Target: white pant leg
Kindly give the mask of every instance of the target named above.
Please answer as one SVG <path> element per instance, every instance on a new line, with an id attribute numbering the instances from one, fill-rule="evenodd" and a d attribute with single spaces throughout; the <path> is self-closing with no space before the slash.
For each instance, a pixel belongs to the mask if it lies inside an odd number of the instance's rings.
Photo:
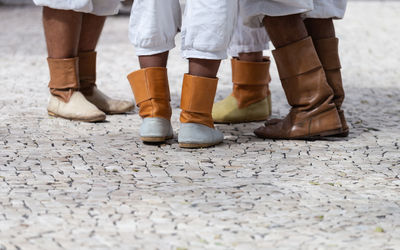
<path id="1" fill-rule="evenodd" d="M 258 27 L 262 26 L 262 21 L 265 15 L 272 16 L 282 16 L 296 14 L 304 13 L 313 10 L 313 0 L 256 0 L 240 0 L 241 4 L 241 15 L 245 24 L 254 27 Z M 326 1 L 322 0 L 320 1 Z M 331 1 L 337 1 L 333 0 Z"/>
<path id="2" fill-rule="evenodd" d="M 33 0 L 37 6 L 44 6 L 56 9 L 71 10 L 79 12 L 88 13 L 100 16 L 104 16 L 117 14 L 119 9 L 120 0 Z"/>
<path id="3" fill-rule="evenodd" d="M 234 57 L 238 57 L 240 53 L 245 53 L 262 51 L 268 49 L 269 49 L 269 38 L 267 33 L 264 27 L 253 28 L 244 25 L 241 16 L 239 15 L 230 45 L 228 51 L 228 55 Z"/>
<path id="4" fill-rule="evenodd" d="M 236 22 L 238 10 L 238 0 L 187 0 L 183 21 L 182 30 L 182 55 L 184 58 L 221 59 L 227 59 L 227 49 L 230 43 Z"/>
<path id="5" fill-rule="evenodd" d="M 179 0 L 135 0 L 131 12 L 129 28 L 129 37 L 136 49 L 136 53 L 138 56 L 145 55 L 152 55 L 171 50 L 175 47 L 175 37 L 181 25 L 181 12 Z"/>
<path id="6" fill-rule="evenodd" d="M 304 18 L 327 18 L 342 19 L 344 16 L 346 9 L 347 4 L 347 0 L 315 0 L 313 1 L 314 5 L 314 9 L 311 11 L 304 14 L 303 15 Z"/>

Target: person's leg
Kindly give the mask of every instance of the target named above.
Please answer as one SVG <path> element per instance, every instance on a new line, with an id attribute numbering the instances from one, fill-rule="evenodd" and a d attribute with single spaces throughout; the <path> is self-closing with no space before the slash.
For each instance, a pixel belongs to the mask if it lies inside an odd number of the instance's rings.
<path id="1" fill-rule="evenodd" d="M 43 7 L 43 23 L 49 59 L 48 59 L 50 74 L 50 82 L 49 84 L 51 95 L 48 107 L 48 111 L 50 115 L 70 119 L 85 121 L 100 121 L 105 119 L 105 114 L 99 110 L 85 99 L 83 95 L 79 92 L 78 57 L 78 47 L 82 21 L 82 13 L 69 10 L 61 10 Z"/>
<path id="2" fill-rule="evenodd" d="M 128 77 L 139 110 L 139 114 L 143 120 L 141 125 L 139 134 L 143 142 L 163 142 L 173 137 L 173 132 L 170 120 L 171 119 L 172 111 L 170 104 L 170 95 L 167 71 L 167 63 L 169 50 L 175 47 L 174 39 L 181 24 L 181 14 L 179 0 L 135 0 L 131 11 L 130 28 L 130 39 L 135 47 L 138 56 L 141 69 L 130 73 Z"/>
<path id="3" fill-rule="evenodd" d="M 228 51 L 229 55 L 233 57 L 231 60 L 233 89 L 231 94 L 222 100 L 214 103 L 212 114 L 213 118 L 216 123 L 238 123 L 267 120 L 271 113 L 271 97 L 269 89 L 269 84 L 270 80 L 269 69 L 270 63 L 269 58 L 263 56 L 263 50 L 268 49 L 269 38 L 264 27 L 253 28 L 245 26 L 242 19 L 239 15 L 231 42 Z"/>
<path id="4" fill-rule="evenodd" d="M 325 74 L 312 41 L 308 34 L 306 27 L 301 16 L 297 14 L 287 16 L 277 17 L 265 16 L 263 22 L 276 49 L 273 53 L 275 58 L 282 83 L 288 101 L 292 108 L 289 114 L 283 120 L 271 125 L 257 129 L 255 133 L 258 137 L 276 139 L 280 138 L 285 139 L 306 139 L 314 137 L 327 136 L 341 132 L 341 125 L 338 113 L 332 100 L 333 96 L 333 92 L 326 80 Z"/>
<path id="5" fill-rule="evenodd" d="M 339 39 L 336 37 L 335 30 L 332 18 L 327 18 L 323 19 L 317 18 L 307 18 L 304 22 L 309 33 L 313 40 L 317 52 L 325 71 L 326 76 L 328 83 L 333 90 L 334 94 L 333 100 L 338 110 L 342 125 L 343 132 L 335 136 L 347 137 L 349 133 L 349 128 L 347 124 L 342 106 L 343 101 L 345 97 L 345 92 L 344 92 L 341 74 L 341 67 L 338 48 Z"/>
<path id="6" fill-rule="evenodd" d="M 82 22 L 82 18 L 83 14 L 81 13 L 69 10 L 61 10 L 44 7 L 43 10 L 43 23 L 45 36 L 47 47 L 48 54 L 49 58 L 57 59 L 70 58 L 75 58 L 78 54 L 78 47 Z"/>
<path id="7" fill-rule="evenodd" d="M 78 49 L 80 85 L 80 90 L 88 100 L 101 110 L 108 114 L 119 114 L 127 112 L 134 108 L 134 104 L 131 102 L 113 99 L 101 92 L 96 86 L 96 59 L 97 55 L 96 51 L 96 47 L 103 29 L 106 18 L 105 16 L 99 16 L 87 13 L 83 13 L 82 22 Z"/>

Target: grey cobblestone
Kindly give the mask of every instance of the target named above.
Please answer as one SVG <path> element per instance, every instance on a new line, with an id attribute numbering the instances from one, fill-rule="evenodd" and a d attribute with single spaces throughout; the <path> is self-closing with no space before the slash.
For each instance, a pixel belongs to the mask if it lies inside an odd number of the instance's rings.
<path id="1" fill-rule="evenodd" d="M 179 149 L 176 139 L 160 146 L 143 145 L 137 137 L 140 119 L 136 112 L 127 115 L 109 116 L 106 123 L 91 124 L 67 121 L 47 117 L 45 110 L 48 94 L 46 87 L 48 79 L 39 9 L 30 7 L 0 7 L 2 34 L 0 38 L 0 80 L 2 87 L 0 102 L 0 249 L 257 249 L 274 248 L 297 249 L 400 249 L 400 84 L 399 32 L 393 32 L 398 23 L 399 2 L 350 2 L 346 20 L 337 22 L 337 32 L 341 40 L 343 72 L 347 93 L 344 107 L 352 130 L 348 139 L 329 139 L 325 141 L 272 141 L 255 138 L 251 132 L 262 123 L 216 125 L 225 135 L 225 144 L 209 149 L 191 150 Z M 99 49 L 99 87 L 111 95 L 126 99 L 133 99 L 125 75 L 138 67 L 133 50 L 127 39 L 127 17 L 109 18 Z M 178 50 L 173 50 L 169 68 L 173 108 L 173 127 L 178 128 L 180 86 L 182 75 L 186 70 L 186 62 L 180 58 Z M 288 108 L 273 64 L 272 73 L 273 112 L 276 117 L 284 115 Z M 224 62 L 221 68 L 217 99 L 221 99 L 229 93 L 231 88 L 228 62 Z"/>

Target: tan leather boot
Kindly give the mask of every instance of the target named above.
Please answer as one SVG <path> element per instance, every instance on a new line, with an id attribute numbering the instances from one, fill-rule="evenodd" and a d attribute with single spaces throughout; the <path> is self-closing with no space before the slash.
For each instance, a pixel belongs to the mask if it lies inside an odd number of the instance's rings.
<path id="1" fill-rule="evenodd" d="M 132 102 L 113 99 L 109 97 L 99 90 L 96 85 L 96 58 L 97 54 L 94 50 L 89 52 L 79 52 L 79 68 L 80 86 L 80 90 L 90 102 L 97 106 L 101 110 L 108 114 L 121 114 L 130 111 L 134 108 L 134 104 Z"/>
<path id="2" fill-rule="evenodd" d="M 143 142 L 162 142 L 173 137 L 173 132 L 170 120 L 172 112 L 170 105 L 170 95 L 167 72 L 167 69 L 162 67 L 150 67 L 133 72 L 127 76 L 131 86 L 139 110 L 139 114 L 143 119 L 143 120 L 140 130 L 140 136 Z"/>
<path id="3" fill-rule="evenodd" d="M 48 62 L 50 73 L 50 79 L 49 86 L 51 94 L 49 99 L 49 103 L 47 109 L 49 115 L 67 119 L 91 122 L 103 121 L 106 117 L 104 113 L 86 99 L 79 90 L 78 62 L 78 58 L 54 59 L 48 58 Z"/>
<path id="4" fill-rule="evenodd" d="M 238 123 L 267 120 L 271 113 L 271 94 L 269 88 L 269 83 L 271 79 L 269 74 L 270 60 L 266 57 L 263 62 L 252 62 L 242 61 L 235 59 L 231 59 L 232 72 L 233 91 L 231 95 L 224 99 L 214 104 L 212 114 L 214 121 L 218 123 Z"/>
<path id="5" fill-rule="evenodd" d="M 184 76 L 181 99 L 181 107 L 182 111 L 180 117 L 181 124 L 178 138 L 179 146 L 185 148 L 196 148 L 209 147 L 221 143 L 223 140 L 223 134 L 214 128 L 214 122 L 211 113 L 216 91 L 218 80 L 218 78 L 212 78 L 202 77 L 185 74 Z"/>
<path id="6" fill-rule="evenodd" d="M 313 41 L 313 42 L 320 60 L 324 69 L 328 84 L 329 84 L 332 89 L 334 94 L 333 101 L 335 104 L 341 121 L 342 127 L 342 132 L 338 134 L 332 135 L 338 137 L 347 137 L 349 133 L 349 128 L 345 119 L 344 112 L 341 108 L 345 95 L 343 87 L 341 73 L 340 71 L 341 67 L 338 49 L 338 45 L 339 41 L 337 38 L 329 38 Z M 265 122 L 266 126 L 278 123 L 282 119 L 270 119 Z"/>
<path id="7" fill-rule="evenodd" d="M 278 139 L 308 139 L 340 133 L 342 130 L 339 116 L 335 105 L 332 100 L 333 98 L 333 91 L 327 82 L 323 68 L 316 52 L 311 38 L 309 37 L 273 51 L 281 81 L 288 101 L 292 107 L 288 115 L 282 120 L 275 124 L 260 128 L 255 131 L 256 135 L 263 138 Z"/>
<path id="8" fill-rule="evenodd" d="M 335 104 L 341 121 L 342 127 L 342 133 L 337 134 L 334 136 L 343 137 L 347 137 L 349 133 L 349 128 L 345 119 L 344 112 L 341 108 L 345 95 L 342 82 L 341 71 L 341 67 L 338 48 L 339 40 L 335 37 L 313 41 L 315 46 L 315 47 L 324 69 L 328 83 L 332 89 L 334 94 L 333 101 Z"/>

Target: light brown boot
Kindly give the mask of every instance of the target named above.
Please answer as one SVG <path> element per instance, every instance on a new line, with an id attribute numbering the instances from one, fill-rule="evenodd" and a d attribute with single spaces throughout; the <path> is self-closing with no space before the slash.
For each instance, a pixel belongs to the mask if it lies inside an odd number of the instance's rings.
<path id="1" fill-rule="evenodd" d="M 339 40 L 335 37 L 313 41 L 320 60 L 325 71 L 326 78 L 328 83 L 332 89 L 334 94 L 333 101 L 335 104 L 341 121 L 342 127 L 342 132 L 333 136 L 341 137 L 347 137 L 349 133 L 349 128 L 345 119 L 344 112 L 341 108 L 345 95 L 342 82 L 341 71 L 341 67 L 338 48 Z"/>
<path id="2" fill-rule="evenodd" d="M 139 114 L 143 119 L 140 129 L 140 136 L 143 142 L 163 142 L 169 139 L 173 138 L 173 132 L 170 120 L 172 112 L 170 105 L 170 95 L 167 72 L 167 68 L 159 67 L 150 67 L 133 72 L 127 76 L 131 86 L 132 90 L 134 94 L 137 105 L 139 108 Z"/>
<path id="3" fill-rule="evenodd" d="M 334 94 L 333 101 L 335 104 L 341 121 L 342 127 L 342 132 L 338 134 L 331 135 L 337 137 L 347 137 L 349 133 L 349 128 L 345 119 L 344 112 L 341 108 L 345 95 L 343 87 L 341 73 L 340 71 L 341 67 L 338 49 L 338 45 L 339 41 L 337 38 L 329 38 L 313 41 L 313 42 L 320 60 L 324 69 L 328 84 L 329 84 L 332 89 Z M 282 119 L 270 119 L 265 122 L 266 126 L 278 123 Z"/>
<path id="4" fill-rule="evenodd" d="M 56 59 L 47 58 L 50 72 L 50 79 L 49 86 L 51 94 L 49 99 L 49 103 L 47 109 L 49 115 L 67 119 L 91 122 L 103 121 L 106 117 L 104 113 L 86 99 L 80 91 L 79 93 L 78 58 Z"/>
<path id="5" fill-rule="evenodd" d="M 109 97 L 99 90 L 96 85 L 96 59 L 97 53 L 94 51 L 90 51 L 88 52 L 79 52 L 79 68 L 80 86 L 80 90 L 90 102 L 97 106 L 99 109 L 108 114 L 120 114 L 128 112 L 135 108 L 132 102 L 113 99 Z"/>
<path id="6" fill-rule="evenodd" d="M 238 123 L 267 120 L 271 113 L 271 94 L 269 88 L 269 84 L 271 80 L 269 72 L 270 62 L 269 58 L 265 57 L 263 62 L 254 62 L 242 61 L 235 59 L 231 59 L 232 72 L 233 91 L 231 95 L 220 101 L 214 104 L 212 114 L 214 121 L 218 123 Z"/>
<path id="7" fill-rule="evenodd" d="M 223 134 L 214 128 L 214 122 L 211 113 L 217 87 L 218 78 L 212 78 L 202 77 L 185 74 L 183 82 L 181 100 L 181 107 L 182 111 L 180 117 L 181 124 L 178 137 L 179 146 L 185 148 L 198 148 L 209 147 L 221 143 L 223 140 Z"/>
<path id="8" fill-rule="evenodd" d="M 282 120 L 277 123 L 255 130 L 255 134 L 261 138 L 278 139 L 311 139 L 341 133 L 341 122 L 335 105 L 332 100 L 333 98 L 333 91 L 327 82 L 323 68 L 316 52 L 311 38 L 308 37 L 304 39 L 273 51 L 280 77 L 288 102 L 292 107 L 288 115 Z"/>

